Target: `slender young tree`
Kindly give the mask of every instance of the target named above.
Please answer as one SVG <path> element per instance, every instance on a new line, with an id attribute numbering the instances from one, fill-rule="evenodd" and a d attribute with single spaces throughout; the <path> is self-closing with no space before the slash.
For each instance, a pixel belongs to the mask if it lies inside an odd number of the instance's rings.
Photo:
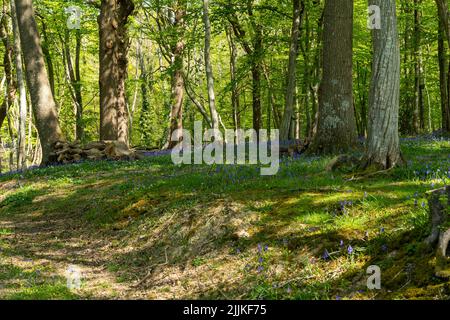
<path id="1" fill-rule="evenodd" d="M 30 95 L 37 129 L 42 148 L 42 164 L 47 164 L 55 142 L 65 140 L 60 128 L 56 106 L 45 66 L 44 58 L 37 26 L 35 19 L 33 6 L 31 0 L 15 0 L 16 8 L 16 13 L 20 35 L 21 46 L 25 65 L 27 82 Z"/>
<path id="2" fill-rule="evenodd" d="M 372 29 L 373 49 L 373 53 L 372 76 L 369 97 L 369 110 L 368 133 L 367 149 L 364 161 L 364 167 L 374 166 L 381 169 L 388 169 L 403 163 L 402 155 L 400 150 L 398 124 L 399 116 L 400 78 L 400 54 L 396 12 L 396 5 L 395 0 L 369 0 L 369 5 L 375 5 L 380 7 L 381 17 L 381 29 Z"/>
<path id="3" fill-rule="evenodd" d="M 311 153 L 325 154 L 346 152 L 355 147 L 357 138 L 356 125 L 353 103 L 353 75 L 352 71 L 353 43 L 353 0 L 345 0 L 339 1 L 325 0 L 323 39 L 324 43 L 323 54 L 323 76 L 319 91 L 319 112 L 317 131 L 311 147 Z"/>
<path id="4" fill-rule="evenodd" d="M 297 0 L 293 0 L 293 21 L 292 25 L 290 49 L 289 56 L 287 80 L 287 84 L 285 102 L 285 109 L 280 128 L 280 140 L 285 141 L 293 137 L 290 137 L 292 119 L 294 115 L 294 105 L 296 86 L 296 80 L 297 60 L 299 48 L 299 39 L 302 16 L 304 5 L 303 1 Z"/>
<path id="5" fill-rule="evenodd" d="M 219 118 L 216 107 L 216 103 L 214 87 L 214 81 L 213 70 L 211 60 L 211 25 L 209 15 L 209 0 L 203 0 L 203 19 L 205 30 L 205 45 L 204 52 L 206 72 L 207 83 L 208 95 L 209 106 L 211 117 L 212 129 L 219 130 Z"/>

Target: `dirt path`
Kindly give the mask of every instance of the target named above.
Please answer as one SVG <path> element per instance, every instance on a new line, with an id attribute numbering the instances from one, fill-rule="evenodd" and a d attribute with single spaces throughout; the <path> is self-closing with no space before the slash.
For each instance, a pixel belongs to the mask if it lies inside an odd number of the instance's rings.
<path id="1" fill-rule="evenodd" d="M 50 215 L 40 216 L 33 213 L 16 215 L 1 215 L 0 221 L 0 247 L 0 262 L 3 274 L 0 280 L 0 297 L 18 293 L 25 288 L 32 289 L 36 285 L 42 285 L 51 283 L 63 286 L 67 281 L 67 271 L 69 267 L 73 266 L 81 271 L 82 279 L 81 289 L 71 291 L 81 298 L 102 299 L 114 299 L 139 298 L 140 293 L 133 289 L 130 283 L 118 283 L 115 275 L 108 271 L 108 258 L 111 254 L 111 238 L 106 236 L 98 236 L 98 231 L 89 230 L 89 226 L 80 224 L 76 219 L 67 215 Z"/>

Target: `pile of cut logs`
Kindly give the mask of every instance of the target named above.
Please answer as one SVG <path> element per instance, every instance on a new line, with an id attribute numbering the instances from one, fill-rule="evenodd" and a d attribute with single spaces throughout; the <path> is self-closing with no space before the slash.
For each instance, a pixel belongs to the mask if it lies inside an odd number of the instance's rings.
<path id="1" fill-rule="evenodd" d="M 135 160 L 140 156 L 133 150 L 128 147 L 125 143 L 117 141 L 105 141 L 91 142 L 83 146 L 78 140 L 72 143 L 61 141 L 59 141 L 54 144 L 54 152 L 50 154 L 50 162 L 66 164 L 71 163 L 78 162 L 82 160 L 91 160 L 95 161 L 108 159 L 113 160 Z"/>

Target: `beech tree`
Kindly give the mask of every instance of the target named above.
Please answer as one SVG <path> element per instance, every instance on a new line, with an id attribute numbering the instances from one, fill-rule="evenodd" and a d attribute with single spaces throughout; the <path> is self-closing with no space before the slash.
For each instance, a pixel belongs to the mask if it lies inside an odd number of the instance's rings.
<path id="1" fill-rule="evenodd" d="M 355 147 L 357 135 L 356 128 L 356 123 L 353 104 L 353 70 L 352 66 L 353 50 L 353 0 L 332 1 L 326 0 L 324 11 L 323 52 L 323 74 L 319 92 L 319 103 L 317 131 L 311 147 L 312 153 L 343 153 Z"/>
<path id="2" fill-rule="evenodd" d="M 100 43 L 99 48 L 100 69 L 99 73 L 100 93 L 100 140 L 117 140 L 127 144 L 129 143 L 128 128 L 128 119 L 127 102 L 125 88 L 125 81 L 127 77 L 127 71 L 128 61 L 127 56 L 129 45 L 127 30 L 128 19 L 134 9 L 134 3 L 130 0 L 102 0 L 100 7 L 100 14 L 98 18 Z"/>
<path id="3" fill-rule="evenodd" d="M 33 5 L 31 0 L 15 0 L 17 18 L 21 44 L 26 73 L 27 84 L 31 99 L 36 126 L 38 131 L 42 149 L 42 164 L 47 164 L 55 142 L 65 140 L 60 127 L 55 101 L 52 92 L 45 65 L 41 44 L 34 13 Z"/>
<path id="4" fill-rule="evenodd" d="M 375 5 L 380 7 L 381 17 L 381 29 L 372 29 L 373 51 L 372 75 L 369 96 L 368 139 L 364 167 L 373 166 L 383 169 L 388 169 L 400 164 L 403 162 L 400 149 L 398 125 L 399 115 L 400 83 L 400 51 L 399 46 L 395 0 L 370 0 L 368 5 Z"/>

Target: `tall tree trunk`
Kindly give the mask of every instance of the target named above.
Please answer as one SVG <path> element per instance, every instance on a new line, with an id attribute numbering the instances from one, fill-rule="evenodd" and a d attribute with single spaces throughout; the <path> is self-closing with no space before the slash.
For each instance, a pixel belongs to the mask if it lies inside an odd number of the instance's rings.
<path id="1" fill-rule="evenodd" d="M 439 17 L 443 24 L 444 33 L 446 37 L 448 45 L 450 46 L 450 14 L 448 9 L 448 5 L 446 1 L 447 0 L 435 0 L 436 4 L 437 4 L 438 12 Z"/>
<path id="2" fill-rule="evenodd" d="M 421 14 L 419 9 L 420 1 L 418 0 L 414 0 L 414 55 L 415 87 L 414 111 L 413 124 L 414 130 L 416 134 L 425 129 L 424 112 L 423 86 L 424 82 L 423 81 L 421 42 Z"/>
<path id="3" fill-rule="evenodd" d="M 373 45 L 373 55 L 372 76 L 369 97 L 369 113 L 367 149 L 365 166 L 374 166 L 378 168 L 387 169 L 391 168 L 403 162 L 401 154 L 399 142 L 398 122 L 400 87 L 400 52 L 399 48 L 395 0 L 369 0 L 369 4 L 379 6 L 381 10 L 381 29 L 376 29 L 372 30 Z"/>
<path id="4" fill-rule="evenodd" d="M 25 85 L 23 76 L 23 72 L 22 55 L 20 37 L 15 6 L 14 1 L 10 1 L 13 30 L 14 40 L 14 46 L 15 66 L 16 70 L 17 84 L 19 91 L 19 116 L 18 137 L 17 160 L 17 167 L 23 170 L 26 166 L 26 159 L 27 155 L 26 148 L 26 131 L 27 109 L 27 98 Z"/>
<path id="5" fill-rule="evenodd" d="M 219 130 L 219 117 L 216 108 L 214 86 L 214 81 L 213 70 L 211 60 L 211 53 L 210 55 L 211 47 L 211 25 L 209 17 L 209 0 L 203 0 L 203 19 L 205 30 L 205 45 L 204 52 L 207 82 L 208 96 L 209 107 L 211 116 L 212 125 L 212 129 Z"/>
<path id="6" fill-rule="evenodd" d="M 355 116 L 353 105 L 352 43 L 353 27 L 353 0 L 343 0 L 339 2 L 329 0 L 325 1 L 324 19 L 323 79 L 319 91 L 319 115 L 317 131 L 310 152 L 325 154 L 347 152 L 355 146 L 357 137 Z"/>
<path id="7" fill-rule="evenodd" d="M 235 130 L 239 129 L 241 125 L 240 116 L 240 94 L 238 85 L 237 80 L 237 62 L 238 54 L 236 45 L 233 38 L 232 31 L 227 29 L 227 35 L 230 52 L 230 74 L 231 78 L 232 94 L 231 98 L 233 110 L 233 122 Z M 238 141 L 235 143 L 239 143 Z"/>
<path id="8" fill-rule="evenodd" d="M 59 125 L 55 101 L 51 89 L 46 69 L 37 26 L 34 16 L 34 11 L 31 0 L 15 0 L 16 8 L 16 15 L 18 19 L 18 28 L 20 32 L 21 45 L 26 69 L 27 82 L 33 108 L 33 112 L 42 147 L 42 164 L 48 164 L 50 154 L 53 150 L 53 143 L 64 139 L 62 132 Z"/>
<path id="9" fill-rule="evenodd" d="M 171 49 L 172 60 L 171 101 L 170 123 L 168 138 L 168 148 L 171 149 L 175 147 L 182 138 L 181 131 L 183 128 L 183 107 L 185 91 L 184 74 L 183 75 L 184 63 L 184 56 L 185 42 L 182 33 L 185 25 L 184 20 L 186 13 L 186 9 L 181 1 L 175 10 L 174 17 L 174 28 L 179 31 L 176 43 Z M 179 134 L 175 141 L 171 140 L 173 133 L 178 130 Z"/>
<path id="10" fill-rule="evenodd" d="M 128 115 L 126 102 L 125 82 L 127 75 L 127 67 L 128 63 L 127 56 L 129 46 L 129 42 L 127 32 L 127 24 L 129 16 L 133 13 L 134 7 L 133 1 L 129 0 L 102 0 L 101 5 L 100 14 L 98 19 L 100 43 L 99 49 L 100 67 L 100 75 L 99 79 L 100 89 L 100 140 L 117 140 L 128 144 Z"/>
<path id="11" fill-rule="evenodd" d="M 448 65 L 449 65 L 446 53 L 446 48 L 444 39 L 445 35 L 444 24 L 441 18 L 439 19 L 438 52 L 439 67 L 440 87 L 440 99 L 441 105 L 442 123 L 442 129 L 448 133 L 450 130 L 450 116 L 449 107 L 448 90 L 447 81 Z"/>
<path id="12" fill-rule="evenodd" d="M 82 92 L 80 59 L 81 55 L 81 43 L 82 39 L 80 30 L 76 30 L 76 41 L 75 64 L 75 80 L 74 87 L 76 99 L 76 140 L 82 141 L 84 137 L 83 114 L 83 105 Z"/>
<path id="13" fill-rule="evenodd" d="M 253 13 L 253 0 L 247 0 L 247 11 L 251 21 L 252 21 L 253 33 L 253 43 L 252 70 L 252 91 L 253 101 L 252 105 L 253 111 L 253 130 L 259 131 L 262 127 L 262 108 L 261 87 L 261 83 L 262 67 L 261 62 L 263 54 L 263 42 L 262 25 L 256 22 Z"/>
<path id="14" fill-rule="evenodd" d="M 47 32 L 47 25 L 45 21 L 45 19 L 41 19 L 42 31 L 43 38 L 42 47 L 43 53 L 47 64 L 49 80 L 53 95 L 55 96 L 55 76 L 53 62 L 52 57 L 50 51 L 50 45 Z"/>
<path id="15" fill-rule="evenodd" d="M 246 53 L 251 59 L 252 90 L 253 127 L 258 132 L 262 127 L 261 91 L 261 77 L 263 69 L 261 61 L 263 52 L 263 41 L 262 26 L 256 22 L 253 13 L 253 0 L 247 0 L 247 13 L 251 21 L 253 35 L 251 40 L 252 46 L 246 38 L 246 33 L 240 24 L 237 17 L 234 13 L 229 16 L 229 21 L 232 26 L 234 34 L 241 44 Z"/>
<path id="16" fill-rule="evenodd" d="M 6 96 L 0 106 L 0 130 L 3 123 L 7 116 L 8 108 L 13 105 L 16 96 L 17 88 L 17 84 L 13 76 L 13 57 L 14 49 L 11 44 L 9 37 L 8 22 L 8 16 L 6 12 L 6 7 L 4 10 L 0 26 L 0 36 L 5 48 L 3 61 L 3 65 L 5 74 L 6 88 Z"/>
<path id="17" fill-rule="evenodd" d="M 72 60 L 72 55 L 70 47 L 70 32 L 71 32 L 68 28 L 65 32 L 64 47 L 65 59 L 67 67 L 68 79 L 70 82 L 71 90 L 70 90 L 74 106 L 74 111 L 76 120 L 75 127 L 75 139 L 79 141 L 83 140 L 83 132 L 84 130 L 82 117 L 83 119 L 83 106 L 81 86 L 80 57 L 81 53 L 81 34 L 80 30 L 76 30 L 76 43 L 75 62 L 75 66 Z"/>
<path id="18" fill-rule="evenodd" d="M 291 36 L 289 59 L 288 65 L 287 84 L 285 100 L 285 108 L 280 128 L 280 141 L 286 141 L 290 139 L 290 135 L 292 119 L 294 115 L 294 105 L 296 86 L 296 80 L 297 60 L 299 48 L 299 41 L 300 29 L 304 4 L 299 0 L 293 0 L 293 18 Z"/>

